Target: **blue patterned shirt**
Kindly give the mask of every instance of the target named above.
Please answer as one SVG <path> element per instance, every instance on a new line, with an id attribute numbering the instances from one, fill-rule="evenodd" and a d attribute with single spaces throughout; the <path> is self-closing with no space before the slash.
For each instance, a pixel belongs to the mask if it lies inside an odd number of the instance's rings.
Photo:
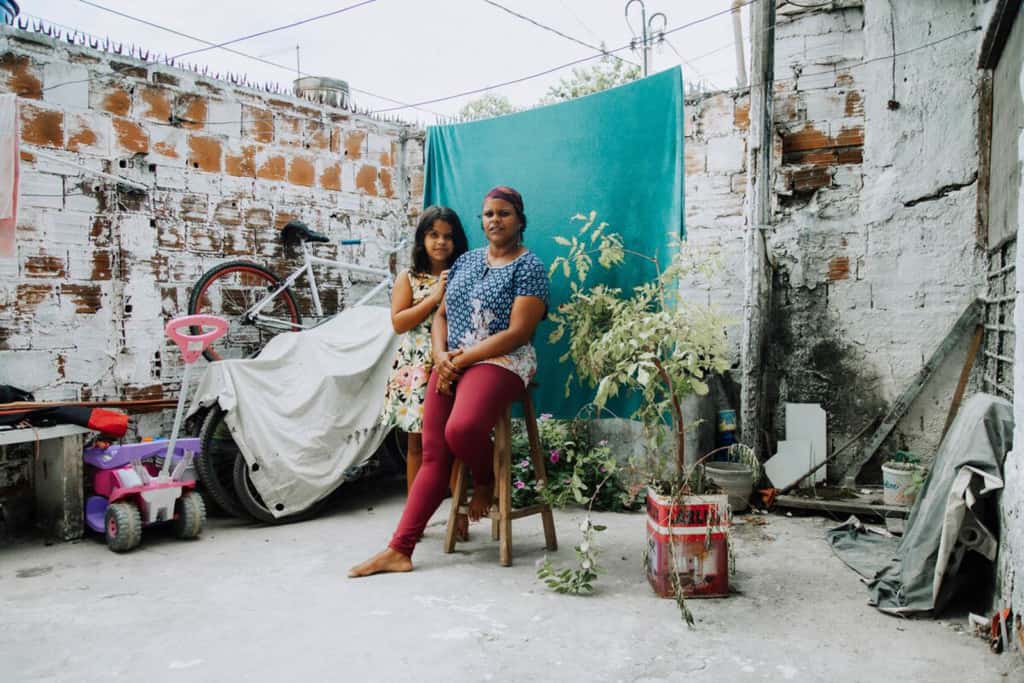
<path id="1" fill-rule="evenodd" d="M 486 257 L 487 247 L 467 252 L 457 259 L 449 273 L 445 296 L 449 349 L 470 348 L 487 338 L 508 328 L 515 298 L 519 296 L 531 296 L 539 298 L 548 304 L 548 279 L 545 265 L 534 253 L 527 251 L 508 264 L 497 267 L 488 266 Z M 505 367 L 520 376 L 527 386 L 537 369 L 536 354 L 532 344 L 528 343 L 503 356 L 481 361 Z"/>

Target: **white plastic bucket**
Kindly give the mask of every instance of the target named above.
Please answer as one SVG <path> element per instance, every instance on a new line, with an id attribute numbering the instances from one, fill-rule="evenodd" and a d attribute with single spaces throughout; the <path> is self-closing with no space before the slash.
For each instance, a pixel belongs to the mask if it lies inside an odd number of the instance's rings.
<path id="1" fill-rule="evenodd" d="M 916 490 L 908 494 L 906 490 L 912 482 L 916 473 L 920 468 L 911 466 L 907 468 L 894 467 L 887 463 L 882 465 L 883 479 L 883 502 L 887 505 L 912 505 L 916 498 Z"/>

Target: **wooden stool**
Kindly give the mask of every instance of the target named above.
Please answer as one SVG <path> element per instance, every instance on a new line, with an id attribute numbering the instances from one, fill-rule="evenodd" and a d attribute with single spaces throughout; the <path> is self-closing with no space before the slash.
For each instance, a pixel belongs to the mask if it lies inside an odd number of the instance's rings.
<path id="1" fill-rule="evenodd" d="M 495 485 L 495 501 L 486 516 L 492 520 L 492 538 L 499 541 L 501 566 L 510 566 L 512 562 L 511 553 L 511 520 L 537 514 L 541 514 L 547 550 L 557 550 L 557 540 L 551 507 L 546 504 L 539 504 L 517 509 L 512 509 L 511 440 L 511 404 L 496 424 L 493 453 Z M 468 512 L 465 499 L 467 488 L 466 465 L 456 458 L 454 465 L 456 469 L 456 480 L 444 544 L 444 553 L 451 553 L 455 550 L 457 516 Z M 528 437 L 531 457 L 537 482 L 547 483 L 546 470 L 532 401 L 528 389 L 521 401 Z"/>

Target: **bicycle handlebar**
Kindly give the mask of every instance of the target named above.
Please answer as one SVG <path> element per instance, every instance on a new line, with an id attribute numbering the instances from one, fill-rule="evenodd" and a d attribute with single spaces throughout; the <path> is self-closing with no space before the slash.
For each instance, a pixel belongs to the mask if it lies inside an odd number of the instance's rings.
<path id="1" fill-rule="evenodd" d="M 376 246 L 382 251 L 386 253 L 396 253 L 404 247 L 407 241 L 405 238 L 399 240 L 398 242 L 392 243 L 385 242 L 377 238 L 371 238 L 367 240 L 359 239 L 345 239 L 339 240 L 339 244 L 343 246 L 356 246 L 361 245 L 365 242 Z"/>

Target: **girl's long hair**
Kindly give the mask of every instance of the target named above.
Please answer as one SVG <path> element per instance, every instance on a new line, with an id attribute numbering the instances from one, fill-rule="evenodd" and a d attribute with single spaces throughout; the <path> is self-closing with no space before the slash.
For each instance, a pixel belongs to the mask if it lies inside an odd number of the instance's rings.
<path id="1" fill-rule="evenodd" d="M 442 206 L 429 206 L 422 212 L 416 229 L 412 257 L 412 271 L 421 274 L 429 274 L 431 270 L 431 262 L 425 248 L 425 238 L 427 233 L 433 226 L 436 220 L 440 220 L 449 224 L 452 228 L 453 250 L 447 267 L 451 266 L 459 256 L 468 251 L 468 241 L 461 222 L 456 212 L 450 208 Z"/>

